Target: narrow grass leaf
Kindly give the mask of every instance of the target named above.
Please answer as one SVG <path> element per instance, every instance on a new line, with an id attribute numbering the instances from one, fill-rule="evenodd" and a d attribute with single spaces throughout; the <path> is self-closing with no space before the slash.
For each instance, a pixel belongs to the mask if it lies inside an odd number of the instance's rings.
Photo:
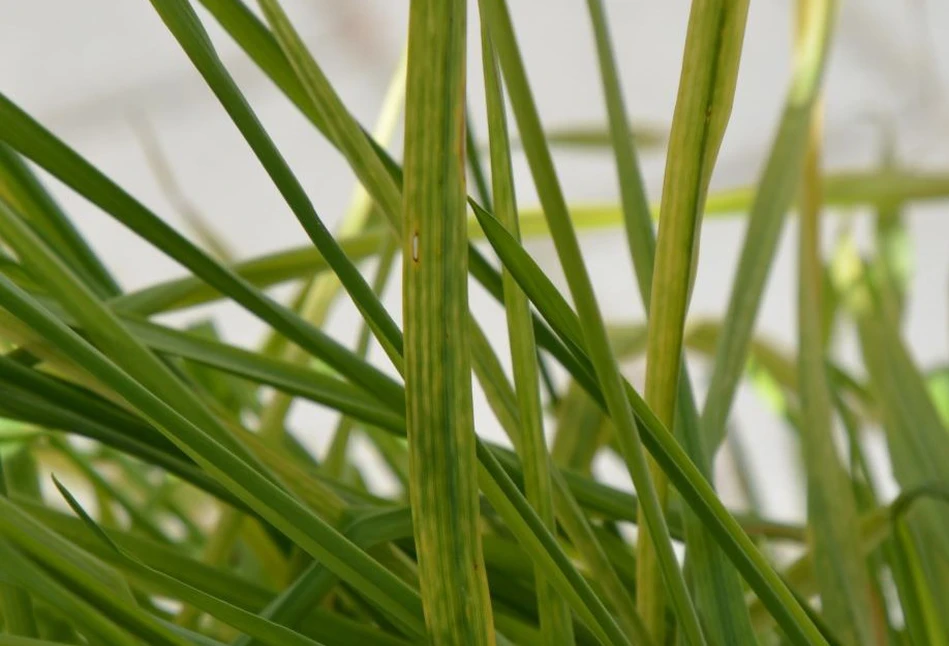
<path id="1" fill-rule="evenodd" d="M 587 612 L 584 617 L 596 622 L 601 626 L 612 626 L 612 619 L 607 615 L 597 613 L 595 605 L 591 615 L 589 610 L 591 601 L 589 594 L 577 593 L 574 587 L 582 583 L 582 579 L 577 579 L 577 575 L 572 566 L 557 548 L 556 543 L 543 538 L 550 535 L 542 526 L 528 523 L 518 516 L 510 515 L 505 520 L 514 528 L 520 532 L 522 536 L 535 534 L 541 531 L 541 537 L 533 536 L 529 545 L 542 551 L 533 555 L 546 569 L 546 573 L 559 586 L 559 591 L 574 603 L 584 604 L 577 608 L 578 613 L 582 610 Z M 53 319 L 33 319 L 32 327 L 43 332 L 46 338 L 52 332 L 54 338 L 58 338 L 56 331 L 60 333 L 65 329 L 53 331 L 42 323 L 50 323 Z M 516 490 L 502 489 L 496 487 L 489 492 L 499 495 L 515 496 L 526 505 L 526 503 Z M 18 297 L 14 286 L 10 284 L 15 301 L 21 304 L 27 304 L 23 302 L 24 294 L 20 293 Z M 267 453 L 260 453 L 262 446 L 255 446 L 255 450 L 259 456 L 267 460 Z M 503 503 L 507 505 L 512 504 L 505 501 L 492 500 L 492 504 L 499 505 Z M 249 441 L 254 437 L 247 434 L 244 441 Z M 288 481 L 297 482 L 298 478 L 289 477 Z M 85 365 L 90 365 L 90 360 L 80 361 Z M 482 462 L 487 454 L 482 451 Z M 239 491 L 234 490 L 235 495 L 241 496 Z M 259 511 L 260 508 L 249 505 L 253 509 Z M 557 550 L 552 554 L 547 551 L 552 549 Z M 193 457 L 197 457 L 193 453 L 186 451 Z M 233 484 L 228 487 L 233 490 Z M 519 504 L 516 499 L 513 504 Z M 33 314 L 39 313 L 34 309 Z M 93 365 L 99 366 L 93 361 Z M 275 466 L 270 463 L 271 468 Z M 244 501 L 248 499 L 241 497 Z M 564 572 L 567 567 L 569 571 Z M 563 586 L 568 586 L 565 590 Z M 615 642 L 615 639 L 610 641 Z"/>
<path id="2" fill-rule="evenodd" d="M 612 432 L 607 426 L 606 418 L 598 406 L 575 380 L 571 380 L 556 410 L 557 420 L 556 430 L 551 450 L 551 457 L 559 467 L 586 474 L 590 473 L 594 454 Z"/>
<path id="3" fill-rule="evenodd" d="M 605 595 L 604 599 L 617 617 L 617 622 L 634 644 L 652 644 L 635 607 L 635 603 L 620 578 L 579 504 L 571 491 L 564 474 L 554 468 L 551 473 L 553 499 L 557 520 L 574 547 L 582 562 Z M 519 448 L 522 441 L 520 414 L 516 395 L 499 363 L 493 355 L 486 337 L 479 327 L 473 326 L 472 333 L 475 370 L 493 412 L 515 447 Z M 521 458 L 517 471 L 517 479 L 524 480 L 527 467 Z M 505 463 L 504 467 L 510 469 L 511 465 Z"/>
<path id="4" fill-rule="evenodd" d="M 0 138 L 35 162 L 191 271 L 194 275 L 243 306 L 299 345 L 325 361 L 349 379 L 394 404 L 401 404 L 400 387 L 388 376 L 357 358 L 347 349 L 319 330 L 308 324 L 287 308 L 276 303 L 196 247 L 31 118 L 5 97 L 0 94 Z"/>
<path id="5" fill-rule="evenodd" d="M 831 392 L 825 367 L 822 315 L 823 264 L 821 260 L 820 232 L 821 188 L 819 176 L 823 132 L 820 101 L 813 108 L 801 184 L 798 268 L 798 363 L 800 391 L 800 433 L 807 488 L 808 521 L 811 526 L 816 575 L 819 582 L 822 614 L 845 643 L 868 645 L 875 642 L 872 634 L 870 586 L 864 555 L 852 547 L 859 543 L 858 512 L 850 480 L 838 456 L 833 436 Z M 807 33 L 808 8 L 813 0 L 801 0 L 798 5 L 799 18 L 798 37 Z"/>
<path id="6" fill-rule="evenodd" d="M 135 291 L 130 291 L 109 301 L 112 306 L 125 312 L 142 316 L 174 311 L 216 301 L 228 297 L 196 276 L 187 276 L 157 283 Z M 308 245 L 238 261 L 227 266 L 230 271 L 255 287 L 262 289 L 290 281 L 314 278 L 330 270 L 325 258 L 312 245 Z M 346 254 L 355 261 L 360 261 L 375 255 L 379 248 L 380 242 L 389 234 L 379 228 L 363 233 L 339 238 L 340 245 Z"/>
<path id="7" fill-rule="evenodd" d="M 25 637 L 39 637 L 37 622 L 34 613 L 33 602 L 26 590 L 15 585 L 1 585 L 0 590 L 0 607 L 4 623 L 4 629 L 8 633 Z M 3 454 L 0 458 L 0 495 L 8 496 L 12 479 L 8 474 L 11 457 Z"/>
<path id="8" fill-rule="evenodd" d="M 258 0 L 262 10 L 282 51 L 290 62 L 301 84 L 312 102 L 324 116 L 329 138 L 340 148 L 369 194 L 372 195 L 396 231 L 401 231 L 401 196 L 399 188 L 358 124 L 345 107 L 314 58 L 309 52 L 277 0 Z"/>
<path id="9" fill-rule="evenodd" d="M 655 250 L 655 236 L 650 215 L 648 200 L 631 132 L 609 31 L 606 13 L 602 0 L 587 0 L 588 7 L 593 27 L 609 122 L 610 139 L 615 157 L 620 193 L 622 220 L 638 283 L 645 304 L 648 305 Z M 574 214 L 575 223 L 580 219 Z"/>
<path id="10" fill-rule="evenodd" d="M 0 304 L 70 356 L 74 361 L 140 411 L 193 459 L 209 471 L 256 512 L 316 558 L 320 558 L 402 623 L 407 630 L 424 635 L 419 599 L 413 591 L 313 514 L 296 499 L 179 414 L 116 366 L 5 278 L 0 277 Z"/>
<path id="11" fill-rule="evenodd" d="M 732 107 L 748 9 L 748 0 L 692 3 L 665 170 L 660 218 L 650 291 L 645 392 L 646 402 L 668 429 L 674 426 L 683 358 L 683 335 L 691 288 L 698 260 L 699 234 L 704 198 Z M 655 546 L 648 536 L 642 536 L 637 545 L 637 601 L 648 627 L 659 641 L 665 641 L 665 598 Z M 651 468 L 660 504 L 666 506 L 667 478 L 653 462 Z M 693 567 L 704 568 L 704 560 L 692 559 Z M 715 595 L 707 595 L 705 601 L 715 603 Z M 710 608 L 711 615 L 717 615 L 719 610 Z"/>
<path id="12" fill-rule="evenodd" d="M 466 4 L 463 0 L 422 0 L 411 5 L 409 24 L 410 40 L 406 99 L 403 270 L 407 415 L 411 501 L 423 599 L 430 636 L 434 644 L 494 644 L 494 627 L 478 527 L 478 493 L 467 325 L 467 284 L 464 151 Z"/>
<path id="13" fill-rule="evenodd" d="M 119 286 L 101 260 L 95 253 L 32 171 L 16 153 L 7 146 L 0 144 L 0 196 L 12 203 L 29 218 L 30 222 L 44 238 L 70 265 L 77 274 L 83 277 L 88 286 L 101 296 L 110 297 L 121 293 Z"/>
<path id="14" fill-rule="evenodd" d="M 666 473 L 683 498 L 713 535 L 726 554 L 785 629 L 799 643 L 823 643 L 823 638 L 803 609 L 735 520 L 726 510 L 701 472 L 691 461 L 684 450 L 631 386 L 624 382 L 625 393 L 641 425 L 644 444 Z M 584 340 L 573 334 L 579 323 L 569 306 L 544 273 L 523 249 L 492 216 L 476 208 L 475 212 L 494 249 L 556 334 L 580 349 L 581 358 L 569 366 L 573 375 L 606 412 L 606 407 L 584 352 Z M 564 326 L 558 325 L 555 319 L 547 316 L 549 308 L 569 322 Z"/>
<path id="15" fill-rule="evenodd" d="M 70 507 L 96 536 L 119 554 L 123 567 L 139 577 L 148 580 L 164 593 L 200 608 L 229 625 L 258 639 L 263 643 L 272 646 L 319 646 L 319 643 L 285 627 L 262 618 L 186 584 L 171 576 L 149 567 L 123 551 L 117 544 L 112 541 L 98 525 L 84 510 L 75 498 L 57 479 L 56 487 L 66 500 Z"/>
<path id="16" fill-rule="evenodd" d="M 147 322 L 127 318 L 122 320 L 138 339 L 156 351 L 188 359 L 261 384 L 269 385 L 291 394 L 304 397 L 372 424 L 396 430 L 405 429 L 401 416 L 390 411 L 378 400 L 343 381 L 313 369 L 295 365 L 220 342 L 200 338 L 194 335 Z"/>
<path id="17" fill-rule="evenodd" d="M 588 151 L 611 149 L 613 142 L 613 131 L 612 124 L 590 124 L 576 123 L 567 126 L 547 127 L 545 131 L 547 141 L 552 148 L 561 148 L 569 150 Z M 638 148 L 651 151 L 663 149 L 668 141 L 668 132 L 660 126 L 651 124 L 627 123 L 625 127 L 628 135 Z M 520 142 L 516 139 L 511 142 L 514 147 L 520 146 Z"/>
<path id="18" fill-rule="evenodd" d="M 0 359 L 0 390 L 5 395 L 0 401 L 0 409 L 5 415 L 44 427 L 64 430 L 97 440 L 124 452 L 161 467 L 217 497 L 240 504 L 230 493 L 199 468 L 172 443 L 150 426 L 128 412 L 92 393 L 7 359 Z"/>
<path id="19" fill-rule="evenodd" d="M 650 306 L 656 245 L 647 198 L 638 164 L 634 142 L 630 137 L 627 126 L 627 116 L 604 9 L 600 0 L 589 0 L 588 5 L 593 27 L 616 160 L 624 225 L 641 297 L 647 311 Z M 697 606 L 711 641 L 719 643 L 746 643 L 754 640 L 738 576 L 712 538 L 695 516 L 685 512 L 687 560 L 692 571 Z M 734 69 L 741 46 L 747 3 L 738 3 L 727 7 L 730 13 L 720 37 L 730 39 L 724 44 L 721 60 L 725 67 L 722 88 L 712 101 L 723 105 L 711 106 L 715 116 L 706 145 L 710 157 L 702 161 L 711 167 L 730 110 L 731 96 L 734 90 Z M 677 418 L 676 429 L 689 456 L 707 478 L 711 471 L 700 431 L 688 370 L 683 356 L 676 400 Z M 705 205 L 700 197 L 696 206 L 700 211 Z"/>
<path id="20" fill-rule="evenodd" d="M 861 214 L 859 207 L 883 207 L 894 204 L 944 200 L 949 194 L 949 176 L 943 173 L 925 171 L 906 166 L 880 169 L 829 171 L 822 178 L 825 189 L 825 204 L 836 209 L 835 215 L 846 217 Z M 753 185 L 713 191 L 707 196 L 704 212 L 704 220 L 729 219 L 748 215 L 759 189 Z M 577 202 L 570 205 L 571 214 L 576 228 L 594 230 L 621 226 L 624 222 L 625 213 L 622 201 L 619 205 L 614 202 Z M 550 235 L 541 207 L 533 205 L 520 207 L 521 233 L 525 238 Z M 653 220 L 659 220 L 660 206 L 654 203 L 648 208 Z"/>
<path id="21" fill-rule="evenodd" d="M 572 566 L 552 535 L 542 529 L 542 521 L 534 512 L 496 459 L 483 444 L 478 444 L 480 468 L 484 476 L 480 479 L 482 487 L 495 509 L 509 525 L 512 532 L 518 540 L 531 554 L 534 561 L 543 563 L 550 581 L 557 584 L 558 591 L 568 600 L 588 626 L 604 644 L 630 644 L 629 640 L 623 633 L 603 604 L 577 570 Z"/>
<path id="22" fill-rule="evenodd" d="M 14 636 L 12 635 L 0 635 L 0 646 L 68 646 L 65 642 L 52 641 L 44 639 L 38 639 Z"/>
<path id="23" fill-rule="evenodd" d="M 303 61 L 298 67 L 298 73 L 316 102 L 320 96 L 327 95 L 331 120 L 349 143 L 343 150 L 356 151 L 349 156 L 352 164 L 362 167 L 361 161 L 371 154 L 371 161 L 379 161 L 372 149 L 360 154 L 364 148 L 369 148 L 366 138 L 356 122 L 343 107 L 321 72 L 300 42 L 278 7 L 272 7 L 269 14 L 273 23 L 285 23 L 282 30 L 290 32 L 280 40 L 288 50 L 293 49 Z M 338 238 L 365 230 L 373 225 L 377 211 L 371 195 L 382 195 L 381 201 L 388 200 L 389 212 L 394 212 L 389 221 L 400 227 L 399 214 L 392 211 L 391 187 L 399 199 L 400 195 L 384 167 L 360 173 L 374 190 L 370 192 L 360 183 L 355 186 L 348 208 L 338 225 L 336 234 Z M 318 327 L 322 326 L 329 315 L 342 285 L 334 276 L 324 276 L 313 280 L 303 291 L 302 299 L 297 310 L 304 319 Z M 385 142 L 389 141 L 401 116 L 405 93 L 405 61 L 403 57 L 390 81 L 373 135 Z M 285 393 L 276 393 L 260 414 L 260 432 L 268 437 L 286 435 L 282 433 L 293 399 Z M 373 293 L 380 297 L 386 284 L 399 242 L 387 236 L 379 244 L 378 266 L 372 286 Z M 332 463 L 345 449 L 352 419 L 343 417 L 340 422 L 343 433 L 335 433 L 327 457 Z M 289 346 L 282 351 L 284 359 L 293 363 L 304 364 L 310 359 L 305 351 L 295 346 Z M 372 330 L 364 321 L 357 353 L 365 359 Z M 315 79 L 308 84 L 306 71 L 311 67 Z"/>
<path id="24" fill-rule="evenodd" d="M 176 548 L 123 530 L 99 527 L 110 540 L 105 542 L 90 532 L 80 519 L 37 503 L 20 499 L 13 499 L 16 506 L 24 512 L 84 551 L 117 569 L 122 570 L 122 563 L 119 552 L 109 546 L 108 542 L 116 543 L 121 549 L 149 567 L 159 570 L 191 586 L 201 589 L 246 608 L 260 607 L 268 602 L 273 591 L 253 581 L 220 568 L 214 568 L 184 554 Z M 130 577 L 131 584 L 138 586 L 142 583 L 134 577 Z"/>
<path id="25" fill-rule="evenodd" d="M 47 529 L 22 512 L 6 498 L 0 498 L 1 519 L 0 531 L 19 548 L 64 580 L 64 584 L 81 591 L 82 597 L 118 624 L 136 634 L 140 634 L 154 643 L 181 646 L 188 643 L 167 630 L 153 617 L 135 605 L 130 596 L 116 593 L 115 583 L 110 584 L 100 576 L 95 576 L 90 570 L 102 571 L 106 568 L 57 535 Z M 116 576 L 113 571 L 112 581 Z"/>
<path id="26" fill-rule="evenodd" d="M 527 498 L 550 531 L 556 532 L 553 498 L 541 400 L 536 346 L 528 300 L 509 272 L 502 270 L 504 296 L 520 431 L 519 451 L 524 469 L 524 485 Z M 482 61 L 488 118 L 493 203 L 498 220 L 508 228 L 514 238 L 518 239 L 518 224 L 509 138 L 499 71 L 493 47 L 486 31 L 482 31 Z M 538 571 L 535 584 L 537 591 L 541 633 L 544 643 L 549 645 L 573 643 L 574 639 L 569 609 L 544 580 L 542 574 Z"/>
<path id="27" fill-rule="evenodd" d="M 95 464 L 60 437 L 54 437 L 48 439 L 50 446 L 65 456 L 68 461 L 72 463 L 107 503 L 114 502 L 128 514 L 133 528 L 156 540 L 170 542 L 169 538 L 160 526 L 158 521 L 147 513 L 122 490 L 116 487 L 104 476 L 100 473 Z"/>
<path id="28" fill-rule="evenodd" d="M 251 456 L 192 391 L 176 378 L 171 371 L 133 337 L 103 305 L 91 290 L 83 285 L 75 276 L 7 205 L 0 199 L 0 235 L 21 257 L 31 273 L 43 279 L 49 293 L 59 298 L 65 309 L 82 323 L 86 332 L 99 344 L 103 351 L 147 387 L 173 405 L 185 416 L 208 431 L 223 445 L 253 463 Z"/>
<path id="29" fill-rule="evenodd" d="M 709 448 L 712 454 L 721 442 L 739 379 L 746 363 L 752 330 L 766 280 L 770 271 L 785 216 L 798 192 L 808 138 L 807 134 L 811 119 L 811 109 L 818 93 L 826 63 L 836 11 L 837 0 L 818 0 L 810 3 L 806 22 L 807 29 L 797 53 L 792 81 L 777 134 L 774 140 L 751 207 L 748 225 L 725 318 L 723 334 L 718 346 L 702 416 L 702 428 Z"/>
<path id="30" fill-rule="evenodd" d="M 900 200 L 886 200 L 877 206 L 874 221 L 874 233 L 877 255 L 875 260 L 876 272 L 879 276 L 880 292 L 886 314 L 899 326 L 905 315 L 908 285 L 912 271 L 912 247 L 903 206 Z M 892 170 L 894 166 L 894 143 L 888 139 L 885 144 L 882 164 L 885 170 Z"/>
<path id="31" fill-rule="evenodd" d="M 398 327 L 375 296 L 358 270 L 340 247 L 320 218 L 299 182 L 260 123 L 220 60 L 200 22 L 187 0 L 164 0 L 151 2 L 154 8 L 234 122 L 307 234 L 326 259 L 368 322 L 380 344 L 386 351 L 394 365 L 399 369 L 401 360 L 401 335 Z"/>
<path id="32" fill-rule="evenodd" d="M 71 624 L 75 624 L 80 631 L 91 639 L 95 638 L 110 646 L 139 646 L 140 642 L 115 624 L 110 618 L 101 613 L 82 596 L 71 590 L 14 548 L 7 541 L 0 541 L 0 561 L 4 562 L 4 567 L 0 572 L 0 578 L 5 584 L 23 587 L 68 617 Z M 170 642 L 175 646 L 181 646 L 182 642 Z"/>
<path id="33" fill-rule="evenodd" d="M 626 462 L 644 507 L 646 527 L 654 538 L 663 575 L 670 592 L 672 603 L 688 641 L 694 644 L 704 643 L 701 629 L 673 551 L 659 500 L 653 487 L 634 416 L 624 393 L 617 363 L 611 351 L 602 317 L 569 215 L 529 87 L 505 3 L 497 0 L 485 0 L 481 4 L 482 15 L 497 52 L 527 156 L 550 226 L 556 248 L 568 280 L 594 367 L 615 425 Z"/>
<path id="34" fill-rule="evenodd" d="M 848 303 L 856 319 L 861 350 L 870 380 L 871 389 L 879 403 L 895 477 L 903 488 L 910 489 L 930 483 L 947 482 L 945 471 L 941 466 L 949 457 L 949 436 L 922 377 L 896 327 L 896 322 L 887 310 L 876 278 L 854 255 L 850 259 L 857 282 L 847 286 Z M 935 595 L 949 570 L 949 523 L 945 514 L 935 509 L 925 509 L 934 503 L 924 503 L 914 516 L 907 520 L 910 532 L 919 543 L 922 572 Z M 936 597 L 940 614 L 946 605 L 942 597 Z"/>

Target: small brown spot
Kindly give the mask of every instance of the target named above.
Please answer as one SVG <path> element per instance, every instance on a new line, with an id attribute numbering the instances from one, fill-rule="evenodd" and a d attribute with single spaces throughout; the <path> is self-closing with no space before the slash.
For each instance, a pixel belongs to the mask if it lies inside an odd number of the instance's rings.
<path id="1" fill-rule="evenodd" d="M 417 263 L 419 258 L 419 235 L 417 230 L 413 232 L 411 243 L 411 253 L 413 261 Z"/>

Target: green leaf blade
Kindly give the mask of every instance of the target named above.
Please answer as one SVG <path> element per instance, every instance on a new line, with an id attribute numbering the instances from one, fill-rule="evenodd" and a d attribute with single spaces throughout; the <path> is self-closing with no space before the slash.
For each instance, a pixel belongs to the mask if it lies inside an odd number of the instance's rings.
<path id="1" fill-rule="evenodd" d="M 422 0 L 411 5 L 406 108 L 403 267 L 408 444 L 411 485 L 410 490 L 423 600 L 431 640 L 436 644 L 494 644 L 494 628 L 478 527 L 478 494 L 467 326 L 467 257 L 464 178 L 465 52 L 465 0 Z"/>
<path id="2" fill-rule="evenodd" d="M 805 157 L 801 192 L 798 273 L 798 327 L 799 341 L 798 364 L 800 391 L 800 430 L 807 487 L 808 522 L 812 529 L 816 575 L 820 583 L 822 614 L 846 643 L 868 645 L 874 642 L 872 633 L 870 587 L 864 555 L 853 548 L 860 540 L 857 508 L 852 484 L 841 463 L 834 444 L 830 385 L 826 371 L 822 311 L 823 264 L 821 260 L 820 231 L 821 187 L 819 181 L 821 123 L 818 103 L 810 128 L 808 149 Z M 803 0 L 798 6 L 803 10 L 810 4 Z M 800 32 L 806 32 L 806 26 L 800 25 Z"/>
<path id="3" fill-rule="evenodd" d="M 537 352 L 528 299 L 509 272 L 502 270 L 505 306 L 520 424 L 519 446 L 524 472 L 526 497 L 550 531 L 556 532 L 550 465 L 544 430 Z M 506 121 L 499 71 L 493 47 L 486 31 L 482 29 L 482 59 L 488 116 L 493 204 L 500 221 L 509 229 L 514 237 L 518 238 L 518 220 L 510 153 L 511 144 Z M 537 590 L 541 632 L 544 642 L 550 646 L 574 643 L 574 636 L 569 608 L 538 571 L 535 584 Z"/>

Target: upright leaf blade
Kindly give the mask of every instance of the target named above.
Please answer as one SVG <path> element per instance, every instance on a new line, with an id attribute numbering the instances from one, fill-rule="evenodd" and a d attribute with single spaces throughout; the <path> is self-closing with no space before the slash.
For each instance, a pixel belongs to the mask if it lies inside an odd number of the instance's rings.
<path id="1" fill-rule="evenodd" d="M 798 266 L 798 365 L 800 392 L 800 432 L 807 486 L 808 521 L 811 528 L 817 579 L 820 584 L 822 613 L 847 644 L 866 645 L 873 643 L 871 616 L 870 583 L 863 554 L 854 548 L 860 541 L 857 507 L 850 481 L 837 455 L 833 434 L 830 386 L 825 367 L 822 306 L 823 268 L 820 249 L 820 213 L 821 207 L 820 162 L 822 133 L 821 104 L 818 100 L 813 108 L 802 180 Z M 807 33 L 807 20 L 816 18 L 807 12 L 813 0 L 801 0 L 798 5 L 799 20 L 798 29 L 799 37 Z"/>
<path id="2" fill-rule="evenodd" d="M 622 220 L 643 302 L 648 306 L 655 251 L 655 239 L 648 200 L 636 153 L 636 149 L 628 119 L 608 27 L 608 22 L 602 0 L 588 0 L 588 7 L 593 27 L 609 122 L 611 142 L 615 157 L 619 184 Z"/>
<path id="3" fill-rule="evenodd" d="M 870 378 L 871 389 L 879 403 L 894 473 L 898 483 L 907 490 L 935 483 L 949 483 L 943 466 L 949 458 L 949 434 L 926 387 L 925 382 L 896 326 L 897 322 L 888 309 L 875 275 L 871 274 L 851 249 L 850 261 L 858 282 L 847 286 L 848 303 L 855 316 L 862 355 Z M 927 584 L 940 607 L 937 615 L 946 608 L 945 599 L 937 593 L 949 569 L 949 523 L 944 512 L 936 509 L 933 502 L 921 502 L 913 515 L 907 519 L 907 535 L 913 537 L 920 561 L 917 565 L 926 582 L 917 581 L 916 585 Z"/>
<path id="4" fill-rule="evenodd" d="M 752 331 L 766 280 L 770 271 L 784 219 L 798 191 L 811 116 L 811 108 L 816 98 L 825 69 L 837 4 L 836 0 L 815 0 L 810 6 L 807 30 L 795 60 L 794 74 L 777 134 L 773 143 L 753 201 L 747 229 L 727 309 L 722 336 L 719 341 L 702 416 L 702 428 L 712 454 L 721 442 L 739 379 L 744 369 L 751 341 Z"/>
<path id="5" fill-rule="evenodd" d="M 656 246 L 647 199 L 639 173 L 632 141 L 628 138 L 627 120 L 601 0 L 589 1 L 612 133 L 620 187 L 624 223 L 642 300 L 649 310 Z M 718 643 L 751 643 L 755 639 L 737 573 L 711 535 L 695 515 L 687 511 L 684 515 L 687 560 L 692 573 L 698 609 L 711 641 Z M 724 66 L 725 79 L 711 99 L 714 123 L 709 122 L 703 166 L 708 166 L 702 181 L 706 184 L 730 109 L 737 55 L 733 48 L 740 48 L 748 3 L 728 3 L 728 19 L 720 37 L 729 40 L 720 46 L 720 60 Z M 711 483 L 711 466 L 701 433 L 696 404 L 687 367 L 683 357 L 676 398 L 676 432 L 691 459 Z M 707 208 L 704 199 L 699 199 L 698 209 Z"/>
<path id="6" fill-rule="evenodd" d="M 625 394 L 643 430 L 643 442 L 691 508 L 775 617 L 797 644 L 822 644 L 826 641 L 799 602 L 742 530 L 733 516 L 727 512 L 705 477 L 687 456 L 684 450 L 631 386 L 624 381 Z M 540 312 L 558 335 L 577 348 L 580 353 L 573 362 L 565 365 L 605 412 L 609 412 L 602 393 L 592 377 L 583 339 L 579 335 L 578 317 L 543 272 L 523 249 L 493 217 L 476 207 L 475 212 L 492 246 Z"/>
<path id="7" fill-rule="evenodd" d="M 659 500 L 653 486 L 633 413 L 624 394 L 617 363 L 610 347 L 602 317 L 570 218 L 525 72 L 504 0 L 482 0 L 481 12 L 497 51 L 530 167 L 549 223 L 556 248 L 573 296 L 596 374 L 615 425 L 626 463 L 642 501 L 646 525 L 656 544 L 662 573 L 670 592 L 674 608 L 689 642 L 695 644 L 704 643 L 701 628 L 674 554 Z"/>
<path id="8" fill-rule="evenodd" d="M 437 645 L 494 643 L 494 628 L 478 527 L 479 513 L 467 322 L 467 262 L 464 152 L 466 4 L 464 0 L 417 0 L 410 8 L 405 137 L 403 284 L 407 417 L 411 500 L 423 602 L 431 641 Z"/>
<path id="9" fill-rule="evenodd" d="M 549 457 L 544 430 L 536 347 L 529 303 L 525 295 L 509 272 L 502 270 L 505 306 L 519 416 L 520 436 L 519 449 L 524 471 L 524 485 L 527 498 L 545 524 L 552 532 L 556 532 Z M 482 30 L 482 56 L 489 131 L 493 205 L 499 220 L 518 238 L 518 221 L 510 154 L 510 145 L 498 67 L 493 46 L 486 30 Z M 567 644 L 574 642 L 572 622 L 569 609 L 537 570 L 535 581 L 537 592 L 541 634 L 546 645 Z"/>
<path id="10" fill-rule="evenodd" d="M 697 265 L 700 222 L 706 191 L 732 106 L 748 8 L 748 0 L 721 0 L 692 3 L 666 165 L 649 307 L 645 400 L 666 427 L 673 428 L 683 355 L 684 327 L 693 276 Z M 664 598 L 653 544 L 646 536 L 637 545 L 637 600 L 647 624 L 659 641 L 664 641 Z M 666 503 L 667 479 L 653 463 L 651 467 L 661 505 Z"/>

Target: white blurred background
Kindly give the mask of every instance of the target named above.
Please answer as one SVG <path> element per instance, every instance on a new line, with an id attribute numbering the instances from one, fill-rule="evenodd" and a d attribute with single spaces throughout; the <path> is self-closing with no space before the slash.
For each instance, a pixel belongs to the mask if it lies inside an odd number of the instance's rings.
<path id="1" fill-rule="evenodd" d="M 236 255 L 242 258 L 306 243 L 304 233 L 231 123 L 146 0 L 0 0 L 0 89 L 169 222 L 187 231 L 145 158 L 141 122 L 147 123 L 187 199 L 216 229 Z M 881 159 L 881 123 L 896 132 L 900 161 L 920 168 L 949 170 L 949 3 L 942 0 L 843 0 L 827 82 L 825 162 L 828 169 L 869 169 Z M 350 109 L 371 129 L 405 41 L 408 0 L 284 0 L 283 4 Z M 511 0 L 516 29 L 543 119 L 549 127 L 606 122 L 586 3 L 582 0 Z M 792 0 L 752 1 L 735 106 L 713 181 L 713 189 L 755 182 L 772 138 L 788 80 Z M 635 122 L 667 128 L 672 114 L 689 5 L 687 0 L 606 0 L 630 115 Z M 223 59 L 307 190 L 321 216 L 331 225 L 341 217 L 352 194 L 353 176 L 340 157 L 203 11 L 202 14 Z M 926 367 L 949 358 L 949 211 L 945 204 L 931 203 L 912 207 L 910 222 L 916 262 L 906 332 L 912 353 Z M 804 517 L 803 487 L 794 468 L 797 449 L 792 435 L 747 388 L 741 389 L 732 417 L 754 460 L 754 472 L 770 483 L 763 503 L 770 516 L 789 520 Z M 182 274 L 179 267 L 52 179 L 47 183 L 126 288 L 133 289 Z M 643 316 L 623 236 L 618 229 L 583 235 L 584 247 L 605 314 L 612 320 L 637 321 Z M 724 311 L 745 227 L 741 218 L 707 223 L 703 229 L 702 254 L 691 310 L 695 317 L 719 317 Z M 793 349 L 796 335 L 796 228 L 789 220 L 758 321 L 759 333 Z M 571 200 L 614 200 L 618 191 L 610 154 L 572 153 L 556 157 L 561 179 Z M 175 322 L 213 314 L 229 341 L 250 347 L 260 342 L 264 327 L 234 306 L 215 306 L 170 318 Z M 291 418 L 294 431 L 318 452 L 333 429 L 333 416 L 313 406 L 298 403 Z M 474 287 L 471 303 L 506 359 L 503 311 Z M 485 133 L 478 38 L 469 36 L 471 101 L 477 133 Z M 353 340 L 358 325 L 354 309 L 341 301 L 328 327 L 342 341 Z M 661 151 L 641 155 L 651 199 L 658 199 L 664 160 Z M 532 241 L 527 248 L 565 289 L 551 245 Z M 724 454 L 717 465 L 724 497 L 733 504 L 741 504 Z M 495 440 L 501 437 L 482 398 L 476 393 L 478 429 Z M 516 159 L 521 205 L 537 203 L 523 159 Z M 852 334 L 843 328 L 835 352 L 859 371 Z M 606 460 L 597 465 L 605 477 L 627 486 L 620 468 Z M 397 275 L 386 294 L 386 303 L 399 313 L 401 300 Z M 704 391 L 705 366 L 697 362 L 692 372 L 698 392 Z M 828 217 L 825 242 L 830 243 L 840 221 Z M 635 384 L 641 379 L 642 365 L 626 366 Z M 870 220 L 857 216 L 856 229 L 865 235 Z M 473 0 L 469 33 L 477 33 Z M 398 136 L 390 150 L 401 156 Z"/>

